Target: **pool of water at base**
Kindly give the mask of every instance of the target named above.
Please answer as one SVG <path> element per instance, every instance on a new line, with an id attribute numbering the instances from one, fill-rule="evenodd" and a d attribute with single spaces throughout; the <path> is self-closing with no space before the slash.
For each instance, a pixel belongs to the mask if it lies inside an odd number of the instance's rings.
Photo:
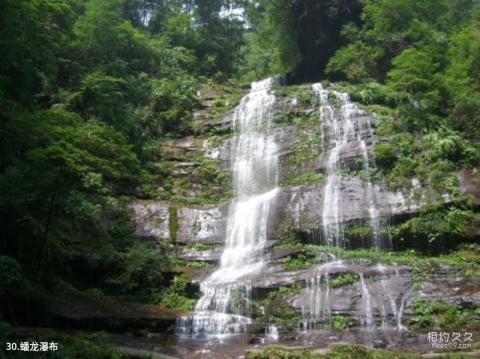
<path id="1" fill-rule="evenodd" d="M 375 348 L 380 348 L 398 352 L 423 353 L 431 352 L 431 345 L 427 340 L 427 335 L 406 331 L 402 333 L 385 331 L 380 334 L 370 332 L 360 329 L 350 329 L 339 332 L 320 330 L 287 334 L 280 337 L 279 341 L 266 339 L 263 337 L 250 334 L 242 334 L 197 338 L 189 336 L 150 333 L 142 337 L 131 335 L 112 335 L 111 338 L 114 344 L 124 347 L 158 353 L 163 355 L 167 358 L 217 359 L 236 358 L 243 358 L 248 350 L 261 348 L 270 344 L 286 346 L 303 346 L 316 349 L 324 348 L 335 342 L 363 344 Z"/>

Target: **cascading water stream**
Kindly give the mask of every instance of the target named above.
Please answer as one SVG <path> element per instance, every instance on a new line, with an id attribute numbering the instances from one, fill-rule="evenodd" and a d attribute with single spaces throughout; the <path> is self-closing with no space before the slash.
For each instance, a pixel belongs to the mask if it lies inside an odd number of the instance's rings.
<path id="1" fill-rule="evenodd" d="M 342 201 L 342 177 L 341 158 L 342 150 L 351 142 L 356 141 L 361 151 L 363 169 L 367 175 L 367 193 L 368 211 L 370 219 L 370 224 L 373 234 L 373 247 L 379 248 L 380 244 L 379 217 L 375 202 L 373 186 L 369 177 L 370 167 L 370 160 L 365 137 L 373 136 L 369 119 L 363 124 L 357 120 L 365 114 L 357 106 L 350 101 L 348 94 L 323 89 L 322 85 L 318 83 L 311 86 L 313 93 L 320 98 L 320 115 L 322 140 L 325 136 L 325 125 L 326 125 L 331 146 L 328 153 L 326 168 L 327 172 L 327 179 L 324 192 L 324 199 L 322 213 L 324 238 L 327 244 L 336 247 L 345 247 L 345 241 L 343 228 Z M 324 139 L 321 146 L 325 148 Z"/>
<path id="2" fill-rule="evenodd" d="M 379 215 L 374 196 L 374 190 L 373 185 L 371 181 L 370 174 L 370 160 L 368 154 L 367 146 L 364 139 L 362 139 L 358 134 L 358 141 L 360 144 L 363 160 L 363 169 L 366 174 L 367 189 L 366 193 L 368 206 L 368 211 L 370 219 L 370 226 L 372 231 L 373 247 L 376 249 L 381 249 L 382 244 L 380 238 L 380 228 Z"/>
<path id="3" fill-rule="evenodd" d="M 330 272 L 335 269 L 340 269 L 344 268 L 343 262 L 339 260 L 334 260 L 320 265 L 317 269 L 317 274 L 306 281 L 306 288 L 309 299 L 307 307 L 302 307 L 301 314 L 301 319 L 299 325 L 300 331 L 317 330 L 324 324 L 329 325 L 331 324 L 331 317 L 332 313 L 331 309 L 332 299 L 330 295 L 330 283 L 329 285 Z"/>
<path id="4" fill-rule="evenodd" d="M 327 181 L 325 187 L 325 195 L 322 214 L 324 237 L 328 244 L 337 247 L 344 247 L 344 236 L 342 222 L 341 175 L 340 170 L 340 152 L 342 148 L 348 141 L 353 129 L 353 125 L 348 117 L 343 121 L 335 112 L 334 107 L 330 104 L 329 99 L 330 92 L 322 88 L 321 84 L 313 84 L 312 91 L 320 97 L 320 117 L 322 124 L 322 140 L 325 136 L 323 128 L 325 124 L 330 131 L 329 135 L 333 144 L 327 162 Z M 341 101 L 346 101 L 347 98 L 341 94 L 335 92 L 334 95 Z"/>
<path id="5" fill-rule="evenodd" d="M 370 118 L 354 104 L 350 100 L 348 94 L 324 89 L 321 84 L 314 84 L 311 91 L 319 100 L 321 143 L 322 151 L 327 154 L 326 167 L 327 176 L 324 191 L 324 198 L 322 211 L 323 227 L 323 237 L 326 244 L 333 248 L 340 247 L 345 247 L 347 243 L 344 232 L 343 224 L 342 195 L 342 151 L 346 150 L 347 146 L 354 146 L 359 149 L 361 156 L 365 190 L 365 197 L 371 233 L 371 240 L 368 247 L 378 250 L 386 247 L 382 240 L 380 230 L 380 215 L 376 204 L 375 189 L 370 177 L 370 169 L 376 164 L 370 159 L 367 144 L 369 140 L 373 138 L 373 133 Z M 377 269 L 381 278 L 380 287 L 370 289 L 363 271 L 356 272 L 358 279 L 358 289 L 360 296 L 358 307 L 361 326 L 369 330 L 370 334 L 375 327 L 375 311 L 382 317 L 382 327 L 395 327 L 399 330 L 404 328 L 401 322 L 403 307 L 403 301 L 398 305 L 390 293 L 385 280 L 388 275 L 381 264 Z M 300 331 L 317 329 L 323 325 L 329 326 L 331 321 L 331 290 L 329 286 L 329 276 L 333 268 L 343 264 L 337 258 L 332 261 L 322 264 L 317 269 L 318 274 L 306 281 L 306 290 L 310 297 L 308 308 L 302 308 L 302 318 L 300 324 Z M 394 323 L 388 318 L 393 313 Z"/>
<path id="6" fill-rule="evenodd" d="M 231 165 L 233 174 L 235 197 L 230 206 L 225 246 L 218 269 L 200 284 L 202 295 L 195 308 L 195 315 L 177 320 L 177 329 L 179 333 L 198 335 L 219 335 L 245 332 L 247 327 L 251 323 L 249 305 L 251 282 L 255 275 L 261 272 L 266 262 L 265 247 L 268 237 L 268 223 L 271 207 L 278 191 L 278 149 L 270 130 L 275 99 L 271 91 L 274 80 L 269 79 L 252 84 L 250 92 L 242 100 L 234 111 L 233 122 L 236 134 L 231 144 Z M 370 171 L 376 164 L 370 159 L 368 145 L 374 139 L 370 118 L 350 101 L 348 94 L 323 89 L 320 84 L 313 84 L 312 91 L 319 101 L 321 139 L 321 146 L 325 157 L 326 179 L 322 212 L 324 242 L 333 248 L 345 248 L 349 242 L 345 239 L 343 211 L 344 201 L 342 190 L 344 183 L 348 178 L 344 176 L 344 152 L 356 148 L 362 162 L 365 209 L 371 232 L 369 247 L 376 249 L 384 249 L 380 229 L 380 215 L 376 203 L 376 188 L 370 179 Z M 330 327 L 335 313 L 332 309 L 335 299 L 335 292 L 330 286 L 330 281 L 340 273 L 352 271 L 358 279 L 356 287 L 359 294 L 357 308 L 361 324 L 371 340 L 377 329 L 375 317 L 381 316 L 382 325 L 379 329 L 396 328 L 402 331 L 403 298 L 399 301 L 391 295 L 391 274 L 383 265 L 377 266 L 375 273 L 366 271 L 357 265 L 350 266 L 332 253 L 328 253 L 324 258 L 318 258 L 315 275 L 306 281 L 306 294 L 308 299 L 302 309 L 299 329 L 303 331 L 320 329 L 325 326 Z M 278 339 L 278 328 L 273 324 L 266 327 L 266 339 L 274 341 Z M 381 280 L 375 281 L 376 275 Z"/>
<path id="7" fill-rule="evenodd" d="M 361 309 L 363 314 L 361 318 L 363 327 L 370 328 L 374 328 L 374 323 L 372 309 L 372 300 L 371 295 L 365 282 L 363 273 L 359 273 L 361 293 L 362 293 L 361 300 Z"/>
<path id="8" fill-rule="evenodd" d="M 390 276 L 385 266 L 381 264 L 377 264 L 376 268 L 380 274 L 380 284 L 382 288 L 385 298 L 380 304 L 382 312 L 382 327 L 388 328 L 389 327 L 396 327 L 399 331 L 406 330 L 402 323 L 402 319 L 405 301 L 406 298 L 403 295 L 398 305 L 395 299 L 392 295 L 393 288 L 389 285 L 388 280 Z M 396 279 L 400 278 L 400 274 L 396 265 L 395 266 L 395 271 L 394 276 Z"/>
<path id="9" fill-rule="evenodd" d="M 278 341 L 279 337 L 278 328 L 273 324 L 269 325 L 265 328 L 265 336 L 267 340 L 272 341 Z"/>
<path id="10" fill-rule="evenodd" d="M 231 158 L 235 196 L 229 210 L 225 248 L 221 256 L 220 267 L 201 283 L 202 296 L 195 306 L 195 314 L 191 317 L 180 319 L 176 327 L 180 333 L 213 335 L 230 334 L 244 332 L 249 322 L 249 295 L 250 289 L 247 281 L 242 282 L 243 278 L 260 272 L 265 263 L 264 256 L 265 245 L 267 241 L 268 223 L 270 208 L 278 191 L 278 149 L 270 130 L 275 99 L 271 89 L 276 80 L 272 78 L 252 83 L 251 90 L 234 110 L 233 123 L 236 134 L 232 143 Z"/>

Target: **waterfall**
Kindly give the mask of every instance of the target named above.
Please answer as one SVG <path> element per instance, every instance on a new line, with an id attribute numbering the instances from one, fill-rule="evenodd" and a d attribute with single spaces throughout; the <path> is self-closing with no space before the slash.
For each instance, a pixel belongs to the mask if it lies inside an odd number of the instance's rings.
<path id="1" fill-rule="evenodd" d="M 371 329 L 374 327 L 374 323 L 372 309 L 372 300 L 371 295 L 365 282 L 363 273 L 359 273 L 361 293 L 361 299 L 362 325 L 367 328 Z"/>
<path id="2" fill-rule="evenodd" d="M 367 191 L 366 191 L 368 207 L 368 211 L 370 219 L 370 224 L 372 231 L 373 247 L 377 249 L 381 249 L 380 232 L 380 226 L 378 210 L 376 206 L 376 202 L 374 196 L 374 189 L 371 181 L 370 174 L 370 162 L 367 147 L 364 139 L 362 139 L 358 134 L 358 141 L 359 141 L 363 159 L 363 169 L 366 174 L 366 179 Z"/>
<path id="3" fill-rule="evenodd" d="M 392 289 L 387 280 L 391 277 L 387 271 L 384 265 L 378 263 L 377 269 L 380 274 L 381 279 L 380 280 L 382 291 L 385 295 L 383 301 L 381 301 L 380 305 L 382 309 L 382 327 L 386 328 L 390 327 L 395 328 L 400 331 L 406 330 L 406 327 L 402 323 L 402 319 L 404 308 L 406 298 L 403 295 L 400 299 L 400 303 L 398 305 L 395 299 L 392 295 L 393 287 Z M 395 270 L 394 277 L 397 279 L 401 278 L 399 273 L 398 266 L 394 265 Z"/>
<path id="4" fill-rule="evenodd" d="M 340 152 L 344 144 L 347 143 L 351 130 L 352 125 L 348 118 L 344 121 L 335 113 L 335 109 L 330 103 L 328 98 L 331 93 L 323 89 L 321 84 L 313 84 L 312 91 L 320 97 L 320 116 L 322 133 L 321 137 L 322 141 L 322 147 L 324 147 L 324 130 L 325 124 L 330 130 L 330 137 L 333 143 L 333 147 L 330 151 L 327 163 L 327 181 L 325 187 L 325 194 L 322 214 L 324 237 L 328 244 L 339 247 L 344 247 L 344 239 L 343 228 L 341 225 L 342 220 L 341 191 L 340 158 Z M 335 93 L 338 99 L 343 100 L 339 93 Z"/>
<path id="5" fill-rule="evenodd" d="M 327 179 L 325 186 L 322 214 L 324 238 L 327 244 L 336 247 L 345 247 L 345 241 L 343 225 L 342 204 L 342 177 L 341 156 L 347 145 L 356 142 L 361 152 L 363 169 L 367 176 L 366 187 L 366 194 L 368 205 L 368 211 L 372 233 L 372 245 L 376 248 L 380 247 L 379 215 L 376 205 L 374 189 L 370 179 L 370 160 L 365 139 L 373 136 L 370 120 L 355 104 L 351 102 L 348 94 L 324 89 L 320 83 L 312 84 L 312 93 L 319 98 L 320 105 L 319 110 L 320 114 L 321 148 L 328 153 L 326 164 Z M 325 137 L 329 138 L 330 148 L 325 145 Z"/>
<path id="6" fill-rule="evenodd" d="M 267 340 L 272 341 L 278 341 L 279 337 L 278 328 L 273 324 L 269 324 L 265 329 L 265 336 Z"/>
<path id="7" fill-rule="evenodd" d="M 271 91 L 276 78 L 269 78 L 262 81 L 252 83 L 250 92 L 244 97 L 234 111 L 233 120 L 235 135 L 231 152 L 231 164 L 235 197 L 230 206 L 225 247 L 220 260 L 220 267 L 201 283 L 200 288 L 202 295 L 195 308 L 195 314 L 191 317 L 180 319 L 176 329 L 182 333 L 216 335 L 244 332 L 251 321 L 249 317 L 249 297 L 250 289 L 246 277 L 260 272 L 265 263 L 264 251 L 267 240 L 269 212 L 278 190 L 278 148 L 270 131 L 275 101 L 275 97 Z"/>
<path id="8" fill-rule="evenodd" d="M 310 330 L 317 329 L 317 324 L 320 322 L 330 322 L 330 315 L 331 315 L 329 303 L 329 288 L 328 279 L 329 274 L 327 270 L 325 273 L 321 273 L 311 278 L 306 281 L 306 287 L 309 292 L 309 299 L 308 307 L 303 306 L 301 312 L 300 331 Z"/>
<path id="9" fill-rule="evenodd" d="M 322 211 L 323 227 L 323 238 L 327 245 L 333 247 L 346 247 L 348 240 L 345 236 L 343 225 L 342 196 L 342 152 L 355 147 L 361 156 L 366 207 L 366 214 L 369 219 L 371 234 L 370 247 L 379 250 L 388 246 L 383 242 L 380 229 L 380 217 L 375 198 L 376 191 L 371 179 L 370 170 L 375 167 L 375 161 L 370 158 L 367 144 L 369 140 L 373 139 L 373 133 L 370 117 L 351 102 L 348 94 L 324 89 L 320 83 L 312 84 L 312 94 L 316 96 L 320 115 L 320 145 L 325 156 L 326 178 Z M 382 329 L 388 327 L 394 327 L 401 331 L 404 327 L 401 322 L 403 311 L 404 297 L 398 305 L 387 287 L 388 274 L 380 264 L 377 268 L 380 279 L 380 285 L 375 285 L 370 289 L 362 270 L 352 266 L 359 279 L 357 286 L 360 296 L 358 307 L 360 319 L 360 325 L 371 333 L 376 329 L 374 316 L 376 310 L 382 319 Z M 317 267 L 315 276 L 306 280 L 307 305 L 302 307 L 301 318 L 299 327 L 301 331 L 318 329 L 322 326 L 331 325 L 331 289 L 329 285 L 329 275 L 335 267 L 344 267 L 341 261 L 334 257 L 330 262 L 324 263 Z"/>
<path id="10" fill-rule="evenodd" d="M 344 265 L 342 261 L 333 259 L 334 260 L 320 265 L 317 269 L 317 274 L 306 281 L 306 287 L 308 298 L 307 306 L 303 306 L 301 310 L 301 319 L 299 325 L 300 331 L 304 331 L 320 329 L 322 325 L 330 326 L 332 313 L 331 308 L 331 291 L 329 282 L 330 276 L 330 272 L 335 269 L 343 269 Z"/>

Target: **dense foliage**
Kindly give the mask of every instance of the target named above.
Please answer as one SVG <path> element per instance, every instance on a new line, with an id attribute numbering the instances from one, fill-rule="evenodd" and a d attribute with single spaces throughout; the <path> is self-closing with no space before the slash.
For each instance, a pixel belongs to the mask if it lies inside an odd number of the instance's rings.
<path id="1" fill-rule="evenodd" d="M 478 239 L 480 218 L 471 199 L 462 195 L 459 184 L 459 171 L 465 171 L 473 181 L 478 181 L 478 164 L 480 160 L 480 140 L 478 129 L 480 122 L 480 114 L 478 66 L 480 59 L 480 8 L 477 2 L 468 0 L 418 1 L 404 1 L 384 0 L 364 3 L 360 24 L 349 23 L 343 27 L 342 34 L 350 40 L 347 45 L 339 49 L 330 60 L 325 70 L 333 78 L 341 77 L 351 83 L 345 87 L 360 101 L 383 113 L 376 132 L 387 140 L 376 143 L 375 152 L 379 171 L 375 176 L 395 189 L 412 187 L 412 178 L 419 180 L 413 185 L 449 196 L 452 207 L 443 209 L 444 198 L 426 198 L 429 204 L 421 215 L 396 226 L 390 233 L 396 240 L 408 239 L 417 243 L 433 243 L 438 239 L 437 249 L 454 246 L 460 241 Z M 387 106 L 381 108 L 373 104 Z"/>
<path id="2" fill-rule="evenodd" d="M 359 22 L 360 0 L 279 0 L 275 1 L 261 0 L 247 2 L 246 11 L 252 27 L 246 35 L 245 57 L 245 76 L 255 78 L 264 77 L 268 74 L 277 73 L 287 73 L 290 80 L 296 82 L 306 82 L 320 79 L 324 68 L 329 59 L 340 46 L 347 42 L 340 35 L 343 25 L 352 22 Z"/>
<path id="3" fill-rule="evenodd" d="M 162 272 L 171 266 L 164 249 L 147 243 L 135 244 L 128 211 L 124 207 L 129 197 L 150 197 L 165 181 L 158 162 L 163 157 L 159 147 L 163 139 L 182 136 L 191 133 L 192 110 L 198 105 L 197 88 L 206 76 L 222 81 L 236 74 L 241 56 L 240 51 L 243 42 L 244 20 L 234 14 L 239 3 L 231 1 L 212 1 L 64 0 L 5 1 L 0 3 L 1 50 L 0 67 L 0 171 L 1 265 L 9 268 L 1 277 L 3 311 L 12 320 L 21 320 L 21 298 L 41 297 L 36 287 L 52 290 L 65 278 L 82 288 L 93 286 L 127 297 L 132 295 L 138 300 L 152 301 L 155 297 L 152 282 L 162 286 L 165 281 Z"/>

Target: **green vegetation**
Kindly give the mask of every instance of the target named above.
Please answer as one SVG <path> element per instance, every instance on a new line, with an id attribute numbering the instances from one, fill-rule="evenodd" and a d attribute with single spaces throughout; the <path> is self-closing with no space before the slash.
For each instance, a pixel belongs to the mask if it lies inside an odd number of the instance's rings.
<path id="1" fill-rule="evenodd" d="M 202 158 L 191 168 L 181 169 L 186 172 L 179 175 L 174 174 L 166 178 L 164 185 L 165 193 L 159 196 L 167 200 L 172 200 L 179 204 L 210 204 L 221 203 L 227 200 L 232 196 L 231 175 L 229 171 L 220 169 L 220 161 L 206 158 Z M 199 186 L 199 190 L 195 191 L 194 195 L 188 194 L 192 189 L 192 179 Z"/>
<path id="2" fill-rule="evenodd" d="M 51 342 L 57 343 L 59 349 L 54 353 L 50 352 L 37 352 L 34 354 L 36 358 L 86 358 L 111 359 L 118 359 L 127 358 L 127 356 L 123 355 L 116 347 L 109 343 L 109 337 L 106 333 L 101 332 L 90 334 L 69 335 L 51 330 L 45 330 L 40 334 L 16 333 L 16 330 L 5 322 L 0 321 L 0 339 L 2 343 L 11 342 L 16 342 L 19 346 L 19 341 L 32 343 Z M 5 358 L 9 357 L 22 358 L 32 357 L 32 353 L 17 351 L 13 357 L 11 351 L 7 352 L 4 344 L 0 349 L 0 357 Z"/>
<path id="3" fill-rule="evenodd" d="M 193 309 L 195 303 L 198 298 L 196 297 L 190 297 L 188 293 L 187 288 L 191 280 L 186 274 L 182 274 L 174 277 L 169 287 L 166 288 L 157 295 L 158 302 L 167 308 L 174 309 Z"/>
<path id="4" fill-rule="evenodd" d="M 287 256 L 281 260 L 283 265 L 284 265 L 285 269 L 291 271 L 305 269 L 313 265 L 316 257 L 316 253 L 314 249 L 307 246 L 302 252 Z"/>
<path id="5" fill-rule="evenodd" d="M 289 248 L 293 248 L 301 244 L 299 241 L 298 235 L 291 226 L 287 226 L 276 239 L 278 242 L 277 246 L 280 248 L 288 247 Z"/>
<path id="6" fill-rule="evenodd" d="M 480 214 L 470 209 L 463 203 L 456 203 L 458 204 L 447 207 L 437 205 L 426 207 L 416 215 L 399 224 L 386 227 L 385 232 L 394 242 L 401 243 L 404 241 L 411 243 L 417 241 L 417 248 L 424 250 L 427 252 L 436 253 L 435 244 L 439 243 L 443 243 L 446 247 L 451 248 L 462 241 L 472 241 L 478 238 L 479 232 Z"/>
<path id="7" fill-rule="evenodd" d="M 200 243 L 202 242 L 197 242 L 193 244 L 192 247 L 193 248 L 198 251 L 204 251 L 213 249 L 215 246 L 210 244 Z"/>
<path id="8" fill-rule="evenodd" d="M 467 276 L 476 275 L 480 275 L 480 246 L 476 244 L 463 244 L 458 246 L 456 250 L 452 250 L 443 254 L 429 255 L 413 249 L 409 249 L 404 251 L 381 251 L 368 248 L 348 249 L 310 244 L 303 244 L 299 241 L 298 234 L 291 230 L 286 230 L 280 238 L 278 244 L 279 248 L 285 248 L 300 249 L 299 253 L 288 256 L 282 259 L 282 261 L 286 269 L 293 270 L 305 269 L 313 265 L 316 257 L 321 253 L 333 253 L 341 258 L 352 259 L 369 259 L 373 261 L 382 263 L 403 264 L 411 265 L 413 268 L 414 276 L 419 282 L 424 278 L 428 278 L 436 265 L 448 265 L 454 267 L 458 275 Z M 356 281 L 356 277 L 346 274 L 345 278 L 339 277 L 339 284 L 345 280 L 347 285 L 350 280 Z M 330 281 L 335 282 L 335 277 Z"/>
<path id="9" fill-rule="evenodd" d="M 368 242 L 372 235 L 372 231 L 371 226 L 368 226 L 368 224 L 358 224 L 346 226 L 345 231 L 345 238 L 348 238 L 349 243 L 357 245 L 360 244 L 368 243 Z"/>
<path id="10" fill-rule="evenodd" d="M 352 284 L 358 281 L 358 277 L 356 274 L 348 273 L 344 273 L 346 274 L 341 274 L 337 276 L 329 278 L 329 285 L 333 288 L 337 288 Z"/>
<path id="11" fill-rule="evenodd" d="M 339 315 L 333 315 L 331 319 L 332 323 L 331 326 L 333 330 L 337 331 L 341 331 L 347 328 L 351 323 L 348 317 Z"/>
<path id="12" fill-rule="evenodd" d="M 255 320 L 264 324 L 274 323 L 283 329 L 292 330 L 297 329 L 299 316 L 295 309 L 287 304 L 285 299 L 298 293 L 302 288 L 298 285 L 294 285 L 290 286 L 283 286 L 269 292 L 266 297 L 260 300 L 252 301 L 252 306 L 259 315 L 256 316 Z"/>
<path id="13" fill-rule="evenodd" d="M 225 114 L 232 109 L 239 103 L 245 92 L 237 86 L 232 85 L 228 86 L 225 84 L 216 84 L 212 82 L 210 85 L 213 91 L 217 94 L 214 99 L 210 111 L 214 118 L 217 118 Z"/>
<path id="14" fill-rule="evenodd" d="M 404 353 L 396 353 L 385 350 L 373 349 L 359 345 L 341 344 L 331 344 L 326 351 L 316 350 L 303 347 L 293 347 L 269 346 L 265 348 L 252 350 L 247 352 L 246 359 L 268 359 L 272 358 L 285 359 L 319 359 L 323 358 L 328 359 L 345 359 L 343 358 L 356 359 L 420 359 L 420 355 Z M 456 356 L 452 356 L 452 358 L 456 358 Z"/>
<path id="15" fill-rule="evenodd" d="M 171 205 L 168 209 L 169 217 L 169 235 L 172 242 L 175 243 L 176 241 L 176 235 L 178 228 L 178 211 L 176 207 Z"/>
<path id="16" fill-rule="evenodd" d="M 140 243 L 136 242 L 127 252 L 114 252 L 106 263 L 110 270 L 109 274 L 101 287 L 110 295 L 119 296 L 124 299 L 147 302 L 151 302 L 155 294 L 156 288 L 163 286 L 165 283 L 164 271 L 170 268 L 172 264 L 170 258 L 165 255 L 166 251 L 164 248 L 160 254 L 152 243 Z"/>
<path id="17" fill-rule="evenodd" d="M 2 238 L 0 252 L 7 263 L 15 263 L 8 275 L 24 278 L 1 297 L 2 314 L 12 321 L 20 320 L 27 324 L 22 315 L 24 302 L 49 316 L 42 306 L 42 292 L 54 295 L 55 283 L 64 280 L 81 290 L 95 288 L 104 293 L 141 301 L 153 301 L 152 289 L 167 286 L 163 273 L 171 268 L 168 248 L 147 243 L 137 243 L 126 204 L 135 198 L 159 198 L 172 181 L 171 174 L 165 167 L 163 144 L 170 139 L 193 134 L 193 111 L 201 106 L 197 91 L 202 83 L 226 82 L 238 74 L 246 20 L 231 16 L 222 16 L 221 11 L 227 5 L 232 11 L 240 5 L 218 1 L 47 0 L 21 1 L 6 0 L 0 6 L 0 22 L 2 26 L 0 70 L 0 116 L 1 120 L 0 211 Z M 228 174 L 219 171 L 216 163 L 202 161 L 192 174 L 202 180 L 201 202 L 219 201 L 229 197 L 228 190 L 216 192 L 215 187 L 230 188 Z M 216 100 L 214 107 L 219 113 L 236 102 L 243 91 L 236 86 L 235 91 Z M 176 232 L 175 221 L 171 221 L 170 232 Z M 176 193 L 172 190 L 167 199 L 173 198 Z"/>
<path id="18" fill-rule="evenodd" d="M 321 143 L 320 132 L 318 124 L 318 113 L 314 113 L 307 116 L 295 116 L 291 119 L 291 123 L 296 126 L 295 142 L 291 148 L 291 152 L 282 159 L 282 177 L 281 181 L 283 185 L 291 185 L 312 184 L 320 182 L 324 179 L 324 174 L 320 171 L 309 170 L 308 165 L 316 162 L 321 154 Z"/>
<path id="19" fill-rule="evenodd" d="M 349 22 L 342 31 L 350 43 L 338 51 L 328 64 L 326 72 L 339 75 L 359 85 L 345 84 L 343 88 L 350 90 L 354 98 L 366 104 L 388 105 L 391 109 L 378 123 L 377 133 L 389 137 L 389 143 L 379 142 L 374 149 L 380 170 L 376 178 L 385 180 L 394 189 L 409 187 L 411 178 L 417 178 L 423 187 L 433 189 L 438 193 L 450 193 L 460 208 L 463 204 L 459 193 L 456 174 L 459 169 L 474 166 L 479 162 L 480 154 L 478 131 L 468 126 L 478 122 L 479 108 L 476 103 L 479 92 L 477 77 L 473 63 L 478 60 L 480 39 L 477 32 L 480 11 L 478 5 L 473 1 L 462 2 L 446 0 L 441 1 L 403 2 L 391 0 L 384 0 L 365 5 L 361 16 L 364 24 L 360 27 Z"/>
<path id="20" fill-rule="evenodd" d="M 463 241 L 474 241 L 478 236 L 479 217 L 472 200 L 464 195 L 460 189 L 458 178 L 459 170 L 477 167 L 480 160 L 478 125 L 480 109 L 478 98 L 480 93 L 476 62 L 480 59 L 478 30 L 480 9 L 476 2 L 467 0 L 462 2 L 450 0 L 434 1 L 404 2 L 393 0 L 384 0 L 363 5 L 361 26 L 353 22 L 344 26 L 342 33 L 348 44 L 338 50 L 329 62 L 326 71 L 330 76 L 343 78 L 350 83 L 335 83 L 334 88 L 349 92 L 353 98 L 381 115 L 375 125 L 377 134 L 385 139 L 376 143 L 374 149 L 378 170 L 370 176 L 373 180 L 385 182 L 393 190 L 406 189 L 424 195 L 424 199 L 429 205 L 418 215 L 390 228 L 388 235 L 403 248 L 419 242 L 423 248 L 450 248 Z M 439 194 L 448 195 L 451 205 L 444 207 L 444 199 Z M 412 178 L 418 179 L 417 185 L 413 187 Z"/>
<path id="21" fill-rule="evenodd" d="M 461 245 L 458 249 L 447 254 L 432 256 L 426 256 L 413 250 L 390 252 L 377 251 L 372 249 L 365 249 L 345 250 L 337 248 L 333 249 L 325 246 L 317 246 L 307 245 L 311 250 L 336 252 L 340 256 L 344 258 L 365 258 L 384 263 L 401 263 L 408 264 L 413 266 L 418 265 L 448 265 L 455 266 L 459 274 L 468 275 L 478 275 L 480 269 L 479 260 L 480 253 L 478 245 Z"/>
<path id="22" fill-rule="evenodd" d="M 310 161 L 317 159 L 321 154 L 319 146 L 320 138 L 316 136 L 309 136 L 308 140 L 301 141 L 304 139 L 300 136 L 299 141 L 293 148 L 293 152 L 291 156 L 291 160 L 294 166 L 300 166 Z"/>
<path id="23" fill-rule="evenodd" d="M 293 69 L 297 62 L 299 57 L 296 35 L 294 28 L 294 17 L 291 12 L 290 6 L 288 0 L 281 0 L 274 3 L 267 1 L 260 1 L 255 3 L 251 3 L 246 8 L 247 15 L 252 25 L 252 31 L 245 36 L 247 52 L 243 69 L 247 80 L 262 78 L 272 74 L 285 73 Z"/>
<path id="24" fill-rule="evenodd" d="M 293 178 L 288 181 L 288 184 L 293 185 L 305 185 L 317 183 L 322 181 L 323 179 L 323 175 L 314 171 L 310 171 L 298 176 Z"/>
<path id="25" fill-rule="evenodd" d="M 292 348 L 276 346 L 269 346 L 262 349 L 251 350 L 247 352 L 246 359 L 268 359 L 272 358 L 285 359 L 315 359 L 320 357 L 313 353 L 311 349 L 301 348 Z"/>
<path id="26" fill-rule="evenodd" d="M 427 328 L 432 329 L 452 329 L 465 330 L 465 328 L 472 327 L 480 323 L 479 317 L 480 311 L 480 307 L 464 308 L 458 307 L 452 304 L 443 303 L 442 301 L 438 300 L 433 301 L 429 299 L 421 297 L 416 297 L 412 299 L 412 307 L 414 311 L 414 316 L 412 319 L 411 327 L 415 329 L 423 329 Z"/>
<path id="27" fill-rule="evenodd" d="M 288 86 L 278 86 L 274 88 L 274 92 L 276 96 L 281 97 L 286 97 L 289 101 L 297 100 L 297 106 L 307 106 L 312 105 L 312 101 L 313 99 L 311 95 L 311 90 L 310 86 L 300 85 L 290 85 Z"/>
<path id="28" fill-rule="evenodd" d="M 286 186 L 289 185 L 308 185 L 322 182 L 324 178 L 324 173 L 320 170 L 309 170 L 308 165 L 317 161 L 321 154 L 320 124 L 318 111 L 313 111 L 306 114 L 293 112 L 283 113 L 274 118 L 274 123 L 278 126 L 282 126 L 289 125 L 293 126 L 295 142 L 291 148 L 291 152 L 282 159 L 282 173 L 281 184 Z M 290 89 L 297 86 L 286 86 L 285 89 L 289 89 L 286 93 L 290 93 Z M 313 99 L 310 93 L 306 93 L 309 99 Z M 302 86 L 302 91 L 305 91 Z"/>
<path id="29" fill-rule="evenodd" d="M 201 268 L 211 268 L 213 265 L 210 263 L 203 261 L 186 260 L 178 258 L 174 258 L 173 261 L 176 265 L 182 267 Z"/>

